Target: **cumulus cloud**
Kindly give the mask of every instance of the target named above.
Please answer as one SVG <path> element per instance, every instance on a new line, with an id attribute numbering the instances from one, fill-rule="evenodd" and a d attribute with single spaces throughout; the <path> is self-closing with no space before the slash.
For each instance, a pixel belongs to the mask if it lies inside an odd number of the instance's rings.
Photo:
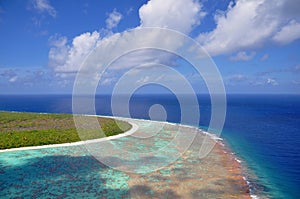
<path id="1" fill-rule="evenodd" d="M 112 29 L 116 27 L 119 23 L 122 18 L 123 17 L 121 13 L 117 12 L 117 11 L 115 8 L 108 16 L 108 17 L 105 22 L 106 22 L 106 25 L 107 29 L 111 30 Z"/>
<path id="2" fill-rule="evenodd" d="M 216 28 L 210 32 L 200 34 L 197 39 L 207 50 L 212 55 L 228 54 L 229 53 L 240 50 L 251 49 L 260 47 L 268 41 L 272 40 L 273 37 L 278 38 L 273 40 L 277 42 L 289 42 L 298 38 L 298 23 L 300 19 L 300 6 L 298 0 L 283 0 L 279 1 L 263 0 L 237 0 L 235 3 L 231 2 L 225 12 L 218 12 L 215 17 Z M 286 38 L 287 35 L 292 35 L 291 39 Z M 288 23 L 290 24 L 285 28 L 284 25 Z"/>
<path id="3" fill-rule="evenodd" d="M 251 52 L 248 54 L 244 51 L 240 51 L 242 52 L 239 52 L 235 55 L 230 57 L 229 59 L 232 61 L 248 61 L 254 58 L 255 54 L 256 54 L 255 52 Z"/>
<path id="4" fill-rule="evenodd" d="M 49 52 L 49 64 L 53 67 L 56 72 L 61 73 L 71 72 L 75 72 L 79 69 L 80 65 L 84 60 L 85 58 L 91 51 L 96 45 L 100 37 L 99 33 L 96 31 L 92 33 L 88 32 L 84 33 L 74 38 L 71 45 L 67 45 L 67 38 L 65 37 L 51 38 L 50 41 L 51 48 Z"/>
<path id="5" fill-rule="evenodd" d="M 200 24 L 200 20 L 205 16 L 205 12 L 202 11 L 202 6 L 198 1 L 190 0 L 166 0 L 162 1 L 158 0 L 151 0 L 146 4 L 142 6 L 139 10 L 139 14 L 141 21 L 141 27 L 160 27 L 173 29 L 184 33 L 188 33 L 192 30 L 193 26 Z"/>
<path id="6" fill-rule="evenodd" d="M 273 40 L 281 44 L 286 44 L 290 43 L 295 40 L 300 38 L 300 23 L 299 23 L 294 20 L 292 20 L 278 32 L 274 35 Z"/>
<path id="7" fill-rule="evenodd" d="M 31 3 L 33 8 L 36 10 L 40 13 L 46 13 L 53 17 L 56 17 L 57 12 L 53 6 L 52 7 L 48 0 L 33 0 Z"/>
<path id="8" fill-rule="evenodd" d="M 59 66 L 64 64 L 67 58 L 69 49 L 67 45 L 67 38 L 65 37 L 60 37 L 56 35 L 56 36 L 51 37 L 50 36 L 49 43 L 51 47 L 48 55 L 49 61 L 49 65 L 55 68 Z"/>
<path id="9" fill-rule="evenodd" d="M 150 0 L 148 3 L 142 6 L 139 11 L 139 15 L 142 23 L 136 28 L 145 27 L 164 27 L 171 28 L 184 33 L 189 33 L 195 25 L 200 24 L 200 21 L 204 14 L 201 9 L 202 7 L 198 1 L 192 0 L 166 0 L 163 2 L 156 0 Z M 100 45 L 104 47 L 108 44 L 112 43 L 120 37 L 124 37 L 127 33 L 122 34 L 118 33 L 112 34 L 101 38 L 99 31 L 95 31 L 92 33 L 88 32 L 80 35 L 74 38 L 72 44 L 68 44 L 66 37 L 55 37 L 50 39 L 51 48 L 49 52 L 49 65 L 53 67 L 55 72 L 62 77 L 73 72 L 77 72 L 80 65 L 93 48 Z M 151 52 L 151 50 L 135 52 L 123 59 L 122 63 L 114 64 L 116 69 L 121 69 L 130 66 L 135 66 L 147 62 L 162 62 L 169 65 L 170 56 L 167 55 L 161 52 Z M 174 43 L 174 38 L 169 38 L 154 34 L 149 34 L 139 38 L 135 38 L 136 42 L 159 43 L 164 42 L 169 46 L 177 47 L 178 41 Z M 109 29 L 115 28 L 123 16 L 114 9 L 106 21 L 107 27 Z M 123 43 L 126 45 L 136 45 L 134 44 Z"/>

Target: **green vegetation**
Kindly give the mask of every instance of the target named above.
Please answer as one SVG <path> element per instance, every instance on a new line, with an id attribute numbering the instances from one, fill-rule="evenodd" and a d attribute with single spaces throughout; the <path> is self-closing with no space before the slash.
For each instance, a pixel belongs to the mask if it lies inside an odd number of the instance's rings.
<path id="1" fill-rule="evenodd" d="M 56 144 L 74 142 L 84 140 L 94 139 L 104 137 L 103 133 L 104 131 L 105 136 L 110 136 L 119 134 L 130 129 L 132 127 L 129 123 L 108 118 L 96 117 L 99 123 L 103 132 L 99 129 L 82 130 L 79 137 L 73 120 L 73 116 L 69 114 L 49 114 L 27 113 L 5 112 L 0 112 L 0 149 L 4 149 L 28 146 L 35 146 L 51 144 Z M 91 116 L 79 116 L 87 118 Z"/>

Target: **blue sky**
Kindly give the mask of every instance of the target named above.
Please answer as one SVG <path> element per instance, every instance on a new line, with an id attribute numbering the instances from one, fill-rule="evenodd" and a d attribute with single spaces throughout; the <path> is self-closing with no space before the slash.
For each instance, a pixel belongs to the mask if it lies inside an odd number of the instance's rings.
<path id="1" fill-rule="evenodd" d="M 188 35 L 206 49 L 216 64 L 222 76 L 227 93 L 287 93 L 300 94 L 300 3 L 296 0 L 240 0 L 236 1 L 224 0 L 213 1 L 203 0 L 152 0 L 148 1 L 134 0 L 91 1 L 81 0 L 74 1 L 68 0 L 1 0 L 0 8 L 0 94 L 21 94 L 72 93 L 74 78 L 78 69 L 75 63 L 81 63 L 96 45 L 132 28 L 149 27 L 161 27 L 173 29 Z M 113 86 L 113 80 L 121 75 L 113 70 L 101 84 L 103 91 L 110 91 Z M 185 77 L 189 79 L 188 70 L 183 69 Z M 191 83 L 197 88 L 197 81 Z M 179 83 L 174 80 L 174 84 Z"/>

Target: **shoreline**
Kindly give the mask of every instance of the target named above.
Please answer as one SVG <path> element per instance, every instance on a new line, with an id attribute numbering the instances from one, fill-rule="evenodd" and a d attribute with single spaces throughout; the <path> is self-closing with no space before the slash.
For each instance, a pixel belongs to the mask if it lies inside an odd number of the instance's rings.
<path id="1" fill-rule="evenodd" d="M 93 116 L 109 118 L 122 120 L 127 122 L 132 125 L 132 128 L 125 132 L 117 135 L 96 139 L 92 140 L 75 142 L 69 143 L 56 144 L 36 146 L 32 146 L 16 148 L 6 149 L 0 150 L 0 154 L 2 153 L 16 151 L 31 150 L 47 148 L 65 147 L 72 146 L 84 145 L 86 143 L 90 143 L 106 141 L 128 136 L 134 134 L 137 130 L 140 127 L 136 124 L 127 120 L 138 120 L 146 122 L 160 123 L 185 127 L 192 129 L 200 130 L 201 134 L 207 135 L 216 143 L 215 147 L 216 147 L 223 151 L 224 154 L 227 154 L 223 157 L 227 157 L 231 160 L 233 160 L 237 163 L 234 164 L 236 168 L 233 170 L 237 170 L 238 176 L 240 182 L 245 182 L 242 184 L 248 187 L 249 198 L 257 199 L 259 197 L 253 194 L 251 188 L 250 182 L 249 182 L 244 174 L 242 162 L 232 151 L 227 144 L 224 144 L 223 139 L 215 135 L 193 126 L 185 125 L 177 123 L 154 121 L 143 119 L 138 119 L 119 117 L 112 116 L 94 115 L 85 115 L 88 116 Z M 40 114 L 50 114 L 48 113 L 37 113 Z M 9 111 L 12 112 L 18 112 L 16 111 Z"/>
<path id="2" fill-rule="evenodd" d="M 241 176 L 243 180 L 246 184 L 248 188 L 250 196 L 253 199 L 259 199 L 260 197 L 253 192 L 255 191 L 251 188 L 252 186 L 252 182 L 248 180 L 247 175 L 248 175 L 247 172 L 248 169 L 246 165 L 244 160 L 240 159 L 239 158 L 232 150 L 229 146 L 230 145 L 226 144 L 226 139 L 224 142 L 223 138 L 221 141 L 217 141 L 216 145 L 218 145 L 221 150 L 222 150 L 224 154 L 228 155 L 228 156 L 233 158 L 237 165 L 239 165 L 238 168 L 240 170 Z"/>
<path id="3" fill-rule="evenodd" d="M 90 140 L 84 141 L 73 142 L 69 143 L 55 144 L 46 145 L 34 146 L 21 147 L 17 148 L 3 149 L 0 150 L 0 153 L 15 151 L 32 150 L 47 148 L 65 147 L 72 146 L 85 145 L 83 144 L 90 143 L 101 142 L 109 140 L 111 140 L 123 137 L 128 136 L 134 133 L 138 128 L 139 127 L 135 124 L 127 121 L 128 123 L 132 125 L 132 128 L 129 130 L 123 133 L 117 135 L 105 137 L 97 139 Z"/>

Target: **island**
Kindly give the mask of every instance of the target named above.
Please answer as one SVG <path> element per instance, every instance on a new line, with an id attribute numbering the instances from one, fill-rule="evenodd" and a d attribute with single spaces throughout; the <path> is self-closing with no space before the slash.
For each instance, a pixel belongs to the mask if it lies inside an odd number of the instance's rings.
<path id="1" fill-rule="evenodd" d="M 72 115 L 64 114 L 11 113 L 1 112 L 1 121 L 0 125 L 1 143 L 0 160 L 0 197 L 12 198 L 19 197 L 30 197 L 37 198 L 41 197 L 58 198 L 183 198 L 251 198 L 249 187 L 245 178 L 243 167 L 230 150 L 220 139 L 211 139 L 215 144 L 213 149 L 204 159 L 198 156 L 199 146 L 207 134 L 200 129 L 174 124 L 125 118 L 122 120 L 113 118 L 99 117 L 99 122 L 102 126 L 106 135 L 114 135 L 122 133 L 124 128 L 131 129 L 132 124 L 139 126 L 132 135 L 115 138 L 110 140 L 113 145 L 121 150 L 130 152 L 128 157 L 124 157 L 124 153 L 117 154 L 111 157 L 107 156 L 104 162 L 99 161 L 92 151 L 85 144 L 71 145 L 63 145 L 59 144 L 81 141 L 76 133 L 76 129 L 72 120 Z M 173 160 L 172 157 L 160 156 L 157 151 L 162 150 L 166 153 L 177 151 L 176 147 L 169 144 L 175 137 L 178 130 L 190 137 L 192 131 L 197 131 L 197 135 L 190 146 L 180 157 Z M 149 152 L 156 154 L 142 160 L 145 166 L 140 166 L 141 160 L 136 154 Z M 111 150 L 102 142 L 97 145 L 100 155 Z M 161 127 L 157 134 L 147 137 L 146 135 L 159 126 Z M 160 164 L 166 162 L 165 166 L 150 170 L 154 164 Z M 29 148 L 26 146 L 36 146 L 44 144 L 44 148 Z M 96 139 L 100 137 L 95 136 L 88 138 Z M 116 121 L 123 127 L 117 126 Z M 14 147 L 21 147 L 16 151 Z M 111 167 L 107 162 L 113 163 Z"/>

